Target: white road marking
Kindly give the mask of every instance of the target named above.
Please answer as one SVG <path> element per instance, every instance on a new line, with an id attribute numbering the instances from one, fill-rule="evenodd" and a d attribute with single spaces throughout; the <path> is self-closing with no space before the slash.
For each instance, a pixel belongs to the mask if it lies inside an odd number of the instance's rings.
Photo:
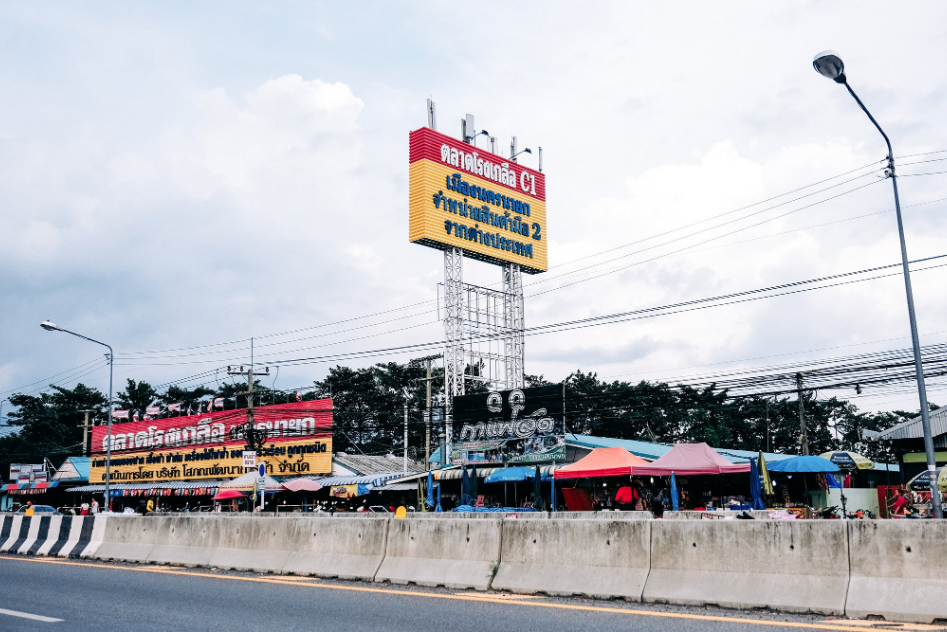
<path id="1" fill-rule="evenodd" d="M 64 620 L 56 618 L 33 614 L 0 608 L 0 615 L 6 615 L 28 619 L 49 623 L 61 622 Z"/>

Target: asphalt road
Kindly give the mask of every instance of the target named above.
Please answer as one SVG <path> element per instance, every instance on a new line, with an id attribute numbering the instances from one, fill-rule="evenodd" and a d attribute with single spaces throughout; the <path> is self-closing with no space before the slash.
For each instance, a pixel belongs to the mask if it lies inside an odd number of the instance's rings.
<path id="1" fill-rule="evenodd" d="M 768 632 L 812 629 L 865 630 L 846 621 L 812 617 L 693 608 L 688 609 L 580 599 L 562 599 L 399 586 L 358 582 L 332 582 L 316 579 L 167 567 L 125 565 L 0 555 L 0 631 L 64 630 L 75 631 L 222 631 L 369 630 L 405 630 L 410 632 L 509 630 L 521 632 L 640 630 L 649 632 L 710 630 L 724 632 Z"/>

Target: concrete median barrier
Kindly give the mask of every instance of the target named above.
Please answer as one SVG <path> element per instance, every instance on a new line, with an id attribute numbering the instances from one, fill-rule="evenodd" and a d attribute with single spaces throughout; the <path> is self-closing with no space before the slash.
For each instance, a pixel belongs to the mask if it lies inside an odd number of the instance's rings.
<path id="1" fill-rule="evenodd" d="M 21 554 L 35 554 L 35 550 L 44 542 L 48 532 L 51 515 L 36 515 L 31 518 L 26 540 L 20 546 L 17 550 L 10 550 L 14 552 Z"/>
<path id="2" fill-rule="evenodd" d="M 10 527 L 7 538 L 2 542 L 0 542 L 0 552 L 10 552 L 15 553 L 26 537 L 29 527 L 29 518 L 21 515 L 13 515 L 11 519 Z"/>
<path id="3" fill-rule="evenodd" d="M 188 566 L 209 566 L 212 557 L 220 542 L 221 527 L 225 527 L 230 523 L 216 517 L 188 516 L 165 517 L 155 517 L 155 543 L 145 560 L 160 564 L 174 564 Z"/>
<path id="4" fill-rule="evenodd" d="M 146 561 L 155 545 L 159 518 L 117 515 L 119 516 L 109 516 L 104 526 L 103 538 L 95 553 L 95 558 L 107 560 L 111 559 L 129 561 Z"/>
<path id="5" fill-rule="evenodd" d="M 426 586 L 441 585 L 452 588 L 473 588 L 479 590 L 488 590 L 499 563 L 501 532 L 501 520 L 395 520 L 390 521 L 386 555 L 376 575 L 376 580 L 402 584 L 413 583 Z"/>
<path id="6" fill-rule="evenodd" d="M 114 520 L 118 517 L 99 514 L 94 516 L 86 517 L 86 522 L 91 524 L 91 529 L 87 532 L 89 536 L 88 540 L 82 548 L 76 549 L 73 553 L 78 552 L 78 557 L 83 558 L 94 558 L 104 539 L 106 528 L 110 520 Z"/>
<path id="7" fill-rule="evenodd" d="M 363 520 L 314 520 L 306 518 L 294 519 L 290 537 L 285 544 L 292 553 L 282 567 L 283 573 L 352 579 L 373 580 L 384 558 L 389 521 L 385 519 Z"/>
<path id="8" fill-rule="evenodd" d="M 504 520 L 502 530 L 501 562 L 491 588 L 524 593 L 542 592 L 554 595 L 578 594 L 605 598 L 620 597 L 632 601 L 640 601 L 650 567 L 650 521 L 631 519 L 608 520 L 594 519 L 590 520 Z"/>
<path id="9" fill-rule="evenodd" d="M 864 618 L 872 615 L 881 616 L 888 620 L 930 624 L 936 619 L 947 619 L 947 520 L 854 520 L 848 521 L 851 575 L 845 613 L 852 618 Z"/>
<path id="10" fill-rule="evenodd" d="M 843 521 L 712 521 L 664 520 L 651 522 L 651 569 L 642 595 L 645 602 L 697 605 L 715 605 L 731 608 L 770 608 L 784 611 L 844 614 L 849 575 L 847 529 Z"/>
<path id="11" fill-rule="evenodd" d="M 288 560 L 291 552 L 287 544 L 291 537 L 295 523 L 293 519 L 285 518 L 256 519 L 252 518 L 232 518 L 225 521 L 221 528 L 218 546 L 214 549 L 209 562 L 210 565 L 228 569 L 280 572 Z"/>
<path id="12" fill-rule="evenodd" d="M 518 519 L 576 520 L 650 520 L 655 519 L 651 511 L 610 511 L 588 512 L 578 512 L 562 511 L 553 513 L 541 512 L 530 512 L 503 514 L 505 519 L 509 520 Z"/>
<path id="13" fill-rule="evenodd" d="M 59 534 L 61 530 L 61 526 L 64 516 L 58 515 L 48 516 L 48 521 L 39 529 L 39 537 L 27 553 L 39 556 L 46 556 L 59 539 Z"/>

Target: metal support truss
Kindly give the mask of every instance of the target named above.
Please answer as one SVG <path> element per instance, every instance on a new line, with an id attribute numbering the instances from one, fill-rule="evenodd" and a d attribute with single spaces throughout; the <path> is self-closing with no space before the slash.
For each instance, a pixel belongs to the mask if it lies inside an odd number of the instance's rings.
<path id="1" fill-rule="evenodd" d="M 451 442 L 451 429 L 453 413 L 452 406 L 452 398 L 463 394 L 464 382 L 465 356 L 463 342 L 463 254 L 461 248 L 451 248 L 444 251 L 445 312 L 444 316 L 445 338 L 444 363 L 445 385 L 445 444 L 449 449 L 444 462 L 448 461 Z"/>
<path id="2" fill-rule="evenodd" d="M 502 266 L 505 327 L 507 335 L 504 340 L 504 353 L 506 361 L 505 371 L 507 388 L 524 388 L 524 341 L 525 323 L 522 273 L 519 264 L 506 264 Z"/>

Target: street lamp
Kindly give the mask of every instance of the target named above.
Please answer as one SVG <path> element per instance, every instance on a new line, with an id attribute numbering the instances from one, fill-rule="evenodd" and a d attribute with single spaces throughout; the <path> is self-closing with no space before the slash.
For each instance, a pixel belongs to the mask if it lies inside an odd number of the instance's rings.
<path id="1" fill-rule="evenodd" d="M 113 403 L 112 399 L 113 387 L 113 376 L 114 354 L 112 347 L 107 344 L 74 332 L 65 329 L 55 324 L 48 320 L 46 320 L 39 325 L 46 331 L 57 331 L 69 334 L 106 347 L 109 351 L 108 355 L 110 372 L 109 380 L 108 417 L 108 428 L 106 445 L 107 449 L 105 489 L 105 509 L 110 511 L 111 507 L 110 488 L 111 451 L 112 437 L 112 423 Z"/>
<path id="2" fill-rule="evenodd" d="M 886 174 L 892 181 L 901 249 L 902 261 L 913 348 L 916 377 L 918 388 L 927 465 L 932 479 L 936 481 L 936 464 L 921 353 L 906 244 L 900 207 L 893 152 L 889 138 L 847 82 L 841 58 L 834 51 L 825 51 L 815 56 L 813 66 L 819 74 L 845 86 L 848 91 L 885 140 L 888 150 Z M 936 518 L 943 518 L 940 494 L 932 487 L 932 507 Z"/>

